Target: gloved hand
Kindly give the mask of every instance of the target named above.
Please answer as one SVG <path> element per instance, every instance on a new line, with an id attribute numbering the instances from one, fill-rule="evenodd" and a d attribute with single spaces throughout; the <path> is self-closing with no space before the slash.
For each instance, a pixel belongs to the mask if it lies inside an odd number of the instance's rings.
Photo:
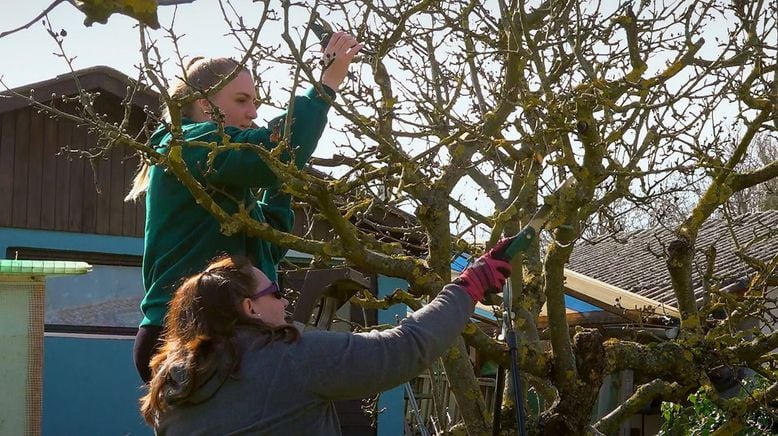
<path id="1" fill-rule="evenodd" d="M 479 302 L 484 298 L 485 294 L 500 292 L 511 273 L 511 267 L 510 262 L 494 257 L 495 253 L 501 250 L 510 243 L 509 239 L 505 238 L 500 241 L 490 250 L 479 258 L 460 275 L 460 276 L 452 282 L 464 288 L 475 302 Z"/>

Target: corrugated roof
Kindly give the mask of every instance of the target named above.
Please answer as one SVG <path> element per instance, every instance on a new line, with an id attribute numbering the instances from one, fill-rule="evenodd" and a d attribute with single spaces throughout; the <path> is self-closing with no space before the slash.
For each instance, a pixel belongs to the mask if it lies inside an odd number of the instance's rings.
<path id="1" fill-rule="evenodd" d="M 644 230 L 622 235 L 593 244 L 581 244 L 574 249 L 568 268 L 574 271 L 673 307 L 677 307 L 677 302 L 663 255 L 665 248 L 673 238 L 671 229 L 661 229 Z M 769 260 L 778 255 L 778 210 L 745 214 L 734 219 L 731 228 L 725 219 L 711 220 L 702 227 L 696 243 L 695 267 L 692 276 L 696 299 L 701 302 L 703 294 L 702 275 L 706 266 L 704 251 L 714 245 L 716 249 L 715 276 L 722 287 L 737 281 L 747 279 L 754 272 L 735 255 L 736 241 L 746 254 L 763 261 Z"/>

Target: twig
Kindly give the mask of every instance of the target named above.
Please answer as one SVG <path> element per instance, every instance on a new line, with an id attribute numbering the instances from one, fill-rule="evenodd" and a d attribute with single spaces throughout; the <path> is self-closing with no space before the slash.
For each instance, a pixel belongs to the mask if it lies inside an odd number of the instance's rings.
<path id="1" fill-rule="evenodd" d="M 19 27 L 12 30 L 0 33 L 0 38 L 10 35 L 17 32 L 28 28 L 37 21 L 43 18 L 57 6 L 65 1 L 70 1 L 68 0 L 55 0 L 45 9 L 37 16 L 31 20 L 27 23 Z"/>

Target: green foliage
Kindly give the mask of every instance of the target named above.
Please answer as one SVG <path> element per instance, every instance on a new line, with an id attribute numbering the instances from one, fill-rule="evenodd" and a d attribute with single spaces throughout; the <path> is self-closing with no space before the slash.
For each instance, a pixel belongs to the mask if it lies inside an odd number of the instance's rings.
<path id="1" fill-rule="evenodd" d="M 659 434 L 662 435 L 708 435 L 722 424 L 725 418 L 721 410 L 711 402 L 705 393 L 701 390 L 696 393 L 689 395 L 688 399 L 691 404 L 686 407 L 673 403 L 667 402 L 663 402 L 661 406 L 662 415 L 664 422 Z"/>
<path id="2" fill-rule="evenodd" d="M 701 389 L 688 396 L 689 405 L 684 406 L 679 404 L 664 401 L 661 406 L 661 412 L 663 420 L 663 424 L 658 434 L 670 436 L 693 435 L 707 436 L 711 434 L 728 419 L 726 413 L 713 402 L 704 391 Z M 758 408 L 747 415 L 745 421 L 745 427 L 735 435 L 742 436 L 757 436 L 769 434 L 776 425 L 773 418 L 773 413 L 762 408 Z M 739 397 L 744 397 L 755 390 L 765 388 L 767 384 L 766 380 L 758 377 L 745 381 Z"/>

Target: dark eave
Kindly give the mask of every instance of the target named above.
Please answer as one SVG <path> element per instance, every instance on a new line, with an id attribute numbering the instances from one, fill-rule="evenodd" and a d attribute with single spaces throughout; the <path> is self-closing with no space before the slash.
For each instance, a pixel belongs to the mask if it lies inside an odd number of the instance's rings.
<path id="1" fill-rule="evenodd" d="M 26 98 L 22 98 L 14 94 L 29 96 L 34 89 L 33 98 L 39 102 L 45 103 L 52 101 L 52 95 L 61 96 L 71 96 L 79 94 L 76 78 L 84 91 L 102 91 L 112 94 L 121 99 L 125 98 L 128 92 L 128 88 L 137 81 L 115 69 L 105 66 L 95 66 L 70 73 L 61 74 L 51 79 L 15 88 L 9 91 L 0 92 L 0 114 L 26 107 L 31 104 Z M 143 86 L 135 92 L 132 101 L 136 106 L 142 107 L 147 106 L 155 110 L 159 107 L 159 97 L 158 93 Z"/>

